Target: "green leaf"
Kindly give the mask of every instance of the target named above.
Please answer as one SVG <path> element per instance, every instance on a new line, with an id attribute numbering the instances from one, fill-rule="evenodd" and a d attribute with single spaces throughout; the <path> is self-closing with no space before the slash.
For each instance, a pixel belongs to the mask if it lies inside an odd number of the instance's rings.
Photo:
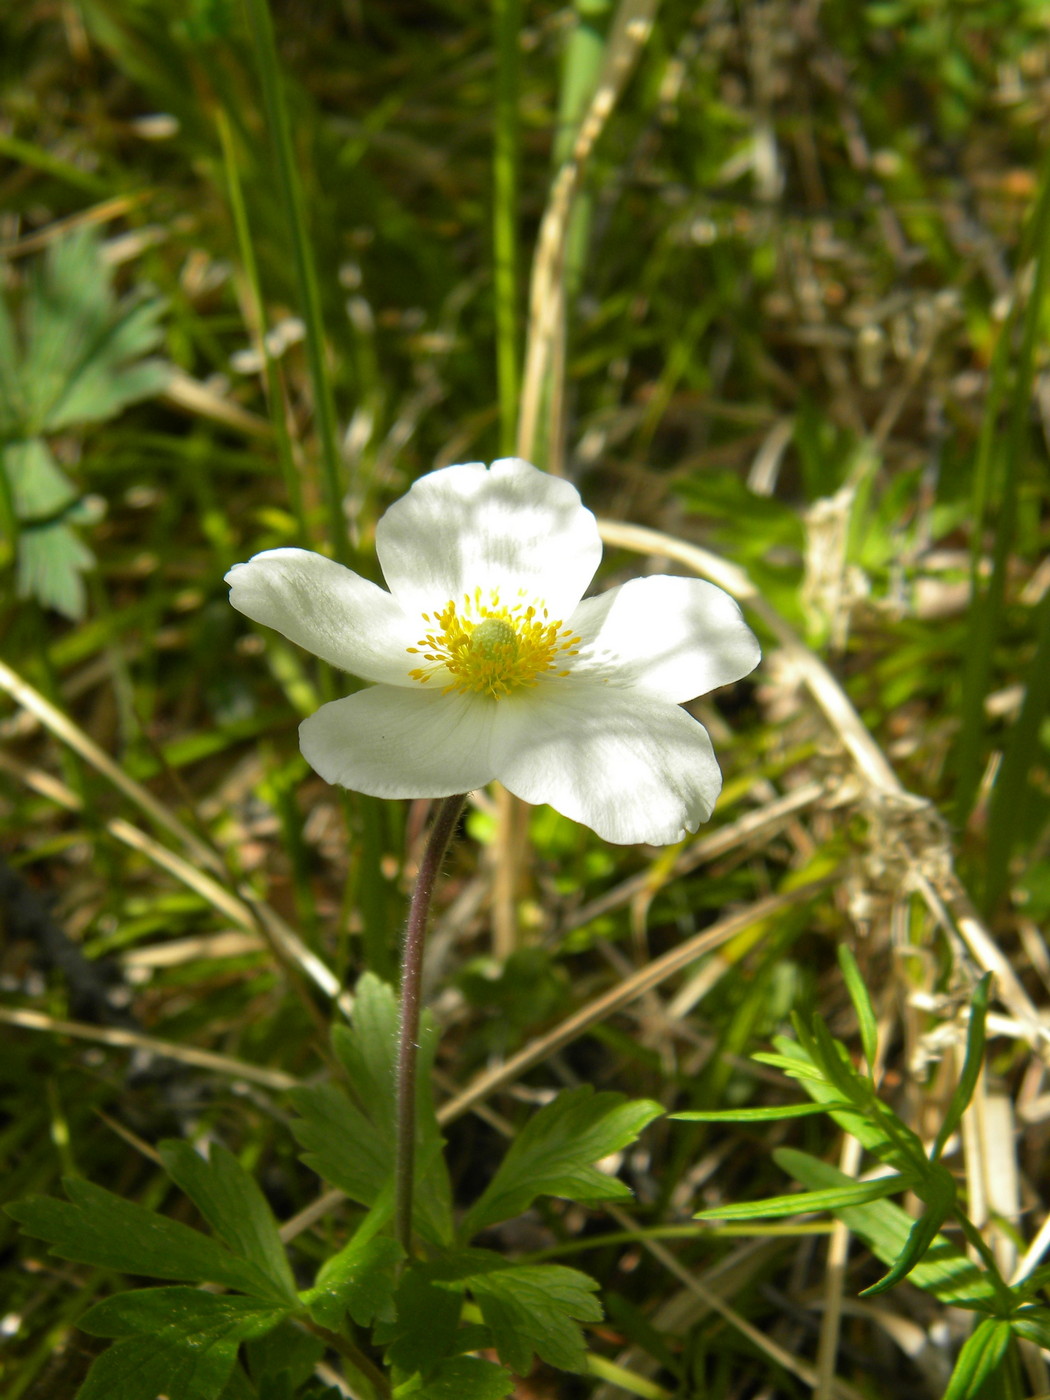
<path id="1" fill-rule="evenodd" d="M 41 437 L 32 437 L 7 443 L 3 450 L 2 462 L 9 486 L 15 513 L 20 524 L 45 523 L 61 514 L 77 499 L 77 493 L 56 462 L 46 442 Z"/>
<path id="2" fill-rule="evenodd" d="M 863 1291 L 861 1297 L 874 1296 L 887 1290 L 907 1276 L 925 1257 L 944 1222 L 954 1207 L 956 1196 L 955 1182 L 950 1173 L 941 1167 L 937 1167 L 916 1187 L 928 1207 L 911 1227 L 904 1249 L 886 1275 L 876 1283 Z"/>
<path id="3" fill-rule="evenodd" d="M 14 321 L 4 297 L 0 295 L 0 438 L 14 437 L 22 432 L 26 417 L 22 391 L 20 357 Z"/>
<path id="4" fill-rule="evenodd" d="M 284 1301 L 293 1303 L 297 1300 L 296 1284 L 271 1210 L 254 1179 L 228 1150 L 219 1144 L 212 1144 L 207 1160 L 184 1141 L 170 1140 L 159 1144 L 159 1155 L 169 1175 L 196 1205 L 218 1238 L 235 1254 L 253 1264 L 271 1281 L 273 1294 Z"/>
<path id="5" fill-rule="evenodd" d="M 20 530 L 17 544 L 17 595 L 21 598 L 34 598 L 43 606 L 54 610 L 72 621 L 80 621 L 86 613 L 86 594 L 82 576 L 95 566 L 95 557 L 64 522 Z"/>
<path id="6" fill-rule="evenodd" d="M 965 1058 L 962 1071 L 947 1108 L 930 1155 L 933 1162 L 938 1161 L 948 1141 L 956 1129 L 974 1093 L 984 1060 L 985 1028 L 990 988 L 991 974 L 986 972 L 975 987 L 969 1021 Z"/>
<path id="7" fill-rule="evenodd" d="M 757 1122 L 806 1117 L 828 1112 L 832 1109 L 851 1109 L 851 1104 L 833 1100 L 829 1102 L 813 1102 L 776 1106 L 747 1108 L 719 1111 L 684 1111 L 668 1115 L 673 1121 L 725 1122 Z"/>
<path id="8" fill-rule="evenodd" d="M 844 944 L 840 944 L 838 950 L 838 960 L 857 1016 L 862 1045 L 869 1074 L 874 1074 L 877 1057 L 878 1034 L 877 1029 L 877 1020 L 869 994 L 855 957 L 850 949 Z"/>
<path id="9" fill-rule="evenodd" d="M 550 1365 L 565 1371 L 586 1371 L 586 1351 L 580 1322 L 599 1322 L 603 1316 L 600 1304 L 594 1296 L 599 1284 L 577 1270 L 551 1264 L 505 1266 L 469 1276 L 466 1282 L 490 1330 L 500 1359 L 518 1375 L 528 1375 L 534 1352 Z"/>
<path id="10" fill-rule="evenodd" d="M 537 1112 L 515 1140 L 488 1188 L 468 1212 L 459 1231 L 465 1241 L 487 1226 L 522 1213 L 541 1195 L 559 1196 L 584 1203 L 631 1197 L 627 1186 L 595 1168 L 594 1163 L 632 1143 L 647 1124 L 663 1112 L 662 1106 L 647 1100 L 626 1101 L 623 1095 L 609 1092 L 596 1094 L 589 1085 L 563 1093 Z"/>
<path id="11" fill-rule="evenodd" d="M 395 1268 L 403 1253 L 397 1242 L 386 1236 L 367 1238 L 360 1231 L 337 1253 L 325 1262 L 318 1273 L 315 1287 L 301 1296 L 316 1323 L 333 1330 L 341 1326 L 347 1311 L 359 1326 L 369 1326 L 374 1319 L 391 1322 L 395 1316 L 393 1301 Z"/>
<path id="12" fill-rule="evenodd" d="M 1011 1325 L 1015 1335 L 1030 1341 L 1044 1350 L 1050 1349 L 1050 1310 L 1043 1306 L 1024 1309 L 1011 1318 Z"/>
<path id="13" fill-rule="evenodd" d="M 928 1163 L 921 1141 L 875 1095 L 869 1083 L 846 1065 L 843 1070 L 854 1077 L 856 1094 L 863 1102 L 846 1110 L 833 1107 L 832 1101 L 841 1098 L 842 1085 L 831 1085 L 803 1046 L 784 1037 L 776 1037 L 774 1042 L 780 1054 L 776 1057 L 761 1055 L 753 1057 L 777 1065 L 798 1081 L 811 1098 L 825 1105 L 835 1122 L 881 1160 L 905 1173 L 917 1174 L 925 1170 Z M 823 1058 L 825 1052 L 817 1046 L 816 1053 Z M 839 1046 L 838 1057 L 840 1061 L 845 1049 Z M 816 1046 L 816 1037 L 807 1038 Z M 854 1090 L 847 1097 L 854 1100 Z"/>
<path id="14" fill-rule="evenodd" d="M 995 1300 L 995 1290 L 991 1281 L 962 1251 L 944 1236 L 937 1236 L 932 1242 L 924 1258 L 910 1273 L 911 1282 L 933 1294 L 943 1303 L 969 1307 L 988 1306 Z M 874 1202 L 838 1208 L 834 1212 L 886 1265 L 893 1265 L 906 1247 L 914 1222 L 903 1209 L 887 1199 Z M 847 1185 L 854 1180 L 833 1166 L 796 1149 L 782 1148 L 774 1151 L 774 1158 L 783 1169 L 803 1185 L 815 1189 Z"/>
<path id="15" fill-rule="evenodd" d="M 857 1111 L 866 1112 L 874 1096 L 874 1087 L 869 1078 L 858 1073 L 851 1064 L 845 1046 L 833 1037 L 821 1016 L 813 1016 L 810 1029 L 805 1028 L 798 1017 L 794 1018 L 800 1044 L 811 1061 L 821 1070 L 829 1084 L 837 1090 L 839 1097 L 850 1103 Z"/>
<path id="16" fill-rule="evenodd" d="M 985 1318 L 980 1321 L 960 1351 L 943 1400 L 973 1400 L 978 1394 L 983 1383 L 999 1366 L 1011 1341 L 1012 1329 L 1009 1321 L 996 1318 Z"/>
<path id="17" fill-rule="evenodd" d="M 516 1383 L 510 1372 L 503 1367 L 473 1356 L 457 1356 L 443 1361 L 432 1376 L 423 1383 L 422 1388 L 411 1390 L 411 1400 L 502 1400 L 516 1390 Z"/>
<path id="18" fill-rule="evenodd" d="M 103 1301 L 88 1311 L 77 1325 L 96 1336 L 121 1338 L 96 1360 L 76 1400 L 153 1400 L 160 1393 L 172 1400 L 217 1400 L 231 1375 L 241 1341 L 264 1334 L 283 1320 L 288 1310 L 260 1306 L 248 1299 L 216 1296 L 193 1288 L 173 1287 L 126 1293 Z"/>
<path id="19" fill-rule="evenodd" d="M 272 1298 L 272 1285 L 268 1277 L 252 1263 L 234 1257 L 221 1244 L 198 1231 L 145 1208 L 79 1178 L 65 1178 L 63 1184 L 71 1203 L 52 1198 L 38 1197 L 5 1207 L 6 1212 L 21 1223 L 26 1234 L 49 1241 L 56 1256 L 132 1274 L 159 1278 L 214 1282 L 268 1299 Z"/>
<path id="20" fill-rule="evenodd" d="M 435 1282 L 433 1265 L 413 1264 L 403 1274 L 396 1291 L 396 1322 L 391 1326 L 378 1325 L 373 1335 L 378 1345 L 388 1345 L 387 1358 L 390 1363 L 408 1373 L 430 1374 L 442 1359 L 455 1349 L 463 1299 Z"/>
<path id="21" fill-rule="evenodd" d="M 393 989 L 367 972 L 356 987 L 352 1027 L 337 1027 L 333 1033 L 334 1048 L 347 1073 L 355 1102 L 343 1088 L 331 1085 L 314 1086 L 293 1090 L 291 1099 L 302 1118 L 291 1125 L 304 1151 L 303 1161 L 326 1180 L 366 1207 L 374 1207 L 393 1180 L 395 1149 L 395 1090 L 398 1011 Z M 431 1069 L 438 1039 L 432 1022 L 425 1016 L 420 1038 L 417 1100 L 415 1226 L 430 1243 L 449 1244 L 452 1233 L 451 1193 L 442 1151 L 443 1143 L 433 1106 Z"/>
<path id="22" fill-rule="evenodd" d="M 489 1250 L 467 1249 L 446 1259 L 421 1266 L 419 1271 L 441 1288 L 458 1291 L 469 1290 L 477 1304 L 502 1361 L 518 1375 L 528 1374 L 534 1352 L 549 1364 L 563 1370 L 585 1371 L 586 1355 L 580 1322 L 600 1322 L 603 1310 L 594 1295 L 599 1285 L 585 1274 L 565 1266 L 549 1264 L 516 1264 Z"/>
<path id="23" fill-rule="evenodd" d="M 76 425 L 110 419 L 130 403 L 161 391 L 170 371 L 159 361 L 141 359 L 160 342 L 162 301 L 132 295 L 118 303 L 113 291 L 111 270 L 101 260 L 97 233 L 84 227 L 51 245 L 43 264 L 32 278 L 23 308 L 23 346 L 20 370 L 21 398 L 26 416 L 22 431 L 55 433 Z"/>
<path id="24" fill-rule="evenodd" d="M 857 1182 L 845 1177 L 850 1184 L 769 1198 L 761 1201 L 729 1204 L 699 1212 L 693 1217 L 698 1220 L 720 1220 L 725 1221 L 782 1217 L 823 1210 L 837 1211 L 845 1207 L 877 1200 L 913 1185 L 912 1181 L 897 1175 L 868 1182 Z"/>
<path id="25" fill-rule="evenodd" d="M 291 1390 L 306 1383 L 313 1374 L 316 1366 L 327 1350 L 327 1342 L 292 1321 L 285 1320 L 263 1335 L 247 1340 L 243 1348 L 243 1358 L 250 1375 L 262 1385 L 266 1377 L 272 1382 L 285 1377 Z M 251 1388 L 249 1392 L 254 1399 L 256 1392 Z"/>
<path id="26" fill-rule="evenodd" d="M 1045 1288 L 1050 1287 L 1050 1265 L 1042 1265 L 1027 1274 L 1013 1286 L 1011 1290 L 1019 1300 L 1026 1300 L 1038 1292 L 1042 1292 Z"/>

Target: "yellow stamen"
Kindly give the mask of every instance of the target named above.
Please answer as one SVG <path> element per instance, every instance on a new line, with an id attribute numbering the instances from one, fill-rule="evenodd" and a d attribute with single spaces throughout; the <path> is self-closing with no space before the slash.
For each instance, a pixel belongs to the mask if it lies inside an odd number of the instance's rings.
<path id="1" fill-rule="evenodd" d="M 539 678 L 568 675 L 564 666 L 569 656 L 576 655 L 581 638 L 564 630 L 561 621 L 551 621 L 544 606 L 520 600 L 507 607 L 494 588 L 485 595 L 479 587 L 458 606 L 452 599 L 436 613 L 423 615 L 423 621 L 435 627 L 407 651 L 422 658 L 426 664 L 409 672 L 413 679 L 424 685 L 434 679 L 444 682 L 443 693 L 453 690 L 484 694 L 499 700 L 519 688 L 535 686 Z"/>

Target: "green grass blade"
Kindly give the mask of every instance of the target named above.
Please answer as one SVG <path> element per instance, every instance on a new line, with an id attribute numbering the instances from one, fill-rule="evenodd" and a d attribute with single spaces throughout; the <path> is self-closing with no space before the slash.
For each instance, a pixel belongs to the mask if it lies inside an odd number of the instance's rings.
<path id="1" fill-rule="evenodd" d="M 838 960 L 857 1016 L 861 1039 L 869 1074 L 874 1076 L 877 1057 L 877 1023 L 872 1003 L 855 957 L 845 945 L 839 945 Z"/>
<path id="2" fill-rule="evenodd" d="M 510 456 L 515 452 L 519 380 L 518 357 L 518 254 L 517 242 L 519 145 L 518 108 L 519 33 L 521 26 L 521 0 L 493 0 L 496 60 L 495 123 L 493 158 L 493 238 L 497 368 L 500 415 L 500 451 Z"/>
<path id="3" fill-rule="evenodd" d="M 1037 831 L 1046 819 L 1047 796 L 1029 780 L 1040 750 L 1040 729 L 1050 709 L 1050 596 L 1048 592 L 1040 602 L 1036 650 L 1027 670 L 1021 712 L 1009 735 L 1004 756 L 991 797 L 983 902 L 988 911 L 994 909 L 1006 891 L 1012 857 L 1027 832 Z"/>
<path id="4" fill-rule="evenodd" d="M 307 228 L 303 193 L 295 158 L 268 0 L 246 0 L 261 86 L 276 162 L 277 177 L 286 217 L 306 333 L 306 350 L 315 402 L 316 423 L 322 461 L 323 491 L 335 557 L 346 564 L 352 553 L 343 507 L 345 488 L 337 435 L 334 397 L 325 359 L 325 338 L 317 273 Z"/>
<path id="5" fill-rule="evenodd" d="M 284 408 L 284 397 L 277 368 L 267 342 L 265 310 L 258 269 L 238 167 L 233 131 L 226 110 L 220 107 L 216 112 L 216 120 L 222 151 L 229 201 L 246 281 L 257 347 L 264 359 L 268 402 L 282 473 L 290 505 L 305 544 L 310 537 L 306 521 L 300 480 L 293 457 Z"/>
<path id="6" fill-rule="evenodd" d="M 973 1095 L 984 1061 L 985 1027 L 990 988 L 991 973 L 985 973 L 975 988 L 969 1024 L 963 1069 L 950 1101 L 931 1153 L 931 1162 L 937 1163 L 947 1142 L 956 1129 Z"/>
<path id="7" fill-rule="evenodd" d="M 993 458 L 999 442 L 998 423 L 1008 366 L 1013 354 L 1013 316 L 1002 329 L 997 349 L 975 472 L 972 563 L 971 571 L 973 604 L 961 702 L 961 729 L 955 755 L 956 786 L 955 815 L 957 824 L 963 824 L 972 808 L 981 774 L 984 726 L 984 702 L 991 683 L 994 646 L 1001 630 L 1007 569 L 1015 532 L 1019 480 L 1028 455 L 1030 409 L 1035 363 L 1035 353 L 1050 272 L 1050 159 L 1043 169 L 1028 245 L 1035 257 L 1033 284 L 1023 310 L 1022 342 L 1012 383 L 1002 461 L 991 576 L 983 592 L 977 593 L 977 566 L 985 514 L 992 504 L 994 467 Z"/>

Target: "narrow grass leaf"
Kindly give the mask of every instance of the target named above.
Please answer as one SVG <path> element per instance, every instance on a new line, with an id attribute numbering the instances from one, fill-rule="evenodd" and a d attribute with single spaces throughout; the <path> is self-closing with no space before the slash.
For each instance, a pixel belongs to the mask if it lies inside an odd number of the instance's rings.
<path id="1" fill-rule="evenodd" d="M 844 1101 L 833 1101 L 827 1102 L 812 1102 L 778 1106 L 758 1107 L 718 1111 L 684 1111 L 669 1115 L 672 1120 L 679 1121 L 724 1122 L 760 1122 L 807 1117 L 840 1109 L 850 1110 L 852 1105 Z"/>
<path id="2" fill-rule="evenodd" d="M 960 1351 L 943 1400 L 975 1400 L 987 1379 L 996 1371 L 1003 1359 L 1012 1337 L 1012 1329 L 1009 1321 L 995 1318 L 984 1318 L 977 1326 Z"/>
<path id="3" fill-rule="evenodd" d="M 894 1175 L 866 1183 L 852 1182 L 852 1184 L 774 1197 L 761 1201 L 726 1205 L 697 1212 L 693 1218 L 699 1220 L 719 1220 L 730 1221 L 780 1217 L 824 1210 L 836 1211 L 846 1207 L 876 1200 L 912 1186 L 915 1182 L 902 1176 Z"/>
<path id="4" fill-rule="evenodd" d="M 860 1296 L 868 1297 L 883 1293 L 906 1277 L 924 1259 L 955 1204 L 956 1192 L 954 1180 L 945 1169 L 937 1167 L 922 1184 L 920 1189 L 927 1208 L 912 1226 L 903 1251 L 883 1278 L 862 1292 Z"/>
<path id="5" fill-rule="evenodd" d="M 349 563 L 351 551 L 343 503 L 345 488 L 337 438 L 334 398 L 325 355 L 325 339 L 317 272 L 307 227 L 303 194 L 291 136 L 291 128 L 283 89 L 284 77 L 281 71 L 268 0 L 246 0 L 257 64 L 275 158 L 274 167 L 285 214 L 306 333 L 305 345 L 314 397 L 314 407 L 323 468 L 322 485 L 334 555 L 340 562 Z"/>
<path id="6" fill-rule="evenodd" d="M 960 713 L 961 725 L 951 770 L 957 774 L 955 820 L 960 827 L 968 816 L 976 794 L 981 771 L 986 699 L 991 683 L 994 649 L 1000 634 L 1008 563 L 1014 540 L 1020 479 L 1028 453 L 1030 408 L 1036 352 L 1041 331 L 1050 260 L 1050 156 L 1044 163 L 1034 215 L 1028 230 L 1027 248 L 1034 251 L 1034 277 L 1030 293 L 1024 298 L 1018 289 L 1012 314 L 1001 330 L 992 369 L 992 389 L 986 404 L 975 474 L 975 507 L 972 514 L 971 621 L 966 652 Z M 987 511 L 992 505 L 992 465 L 997 452 L 1003 453 L 991 572 L 987 585 L 979 591 L 979 565 Z M 1010 392 L 1008 419 L 1005 434 L 998 427 L 1008 369 L 1015 356 L 1013 331 L 1018 310 L 1023 305 L 1023 333 Z"/>
<path id="7" fill-rule="evenodd" d="M 990 1280 L 954 1243 L 939 1235 L 932 1243 L 923 1260 L 910 1273 L 911 1282 L 935 1295 L 943 1303 L 967 1307 L 990 1308 L 995 1300 L 995 1288 Z M 883 1263 L 892 1266 L 904 1250 L 914 1222 L 901 1207 L 888 1200 L 837 1208 L 835 1213 L 872 1251 Z M 781 1148 L 774 1151 L 774 1160 L 793 1178 L 812 1190 L 851 1183 L 853 1179 L 835 1167 L 797 1149 Z"/>
<path id="8" fill-rule="evenodd" d="M 1039 603 L 1036 648 L 1024 676 L 1024 698 L 1019 716 L 1009 732 L 1003 758 L 992 793 L 989 812 L 987 853 L 983 899 L 985 909 L 994 910 L 1009 885 L 1011 858 L 1025 837 L 1034 838 L 1045 822 L 1047 807 L 1046 792 L 1031 781 L 1040 750 L 1040 730 L 1050 710 L 1050 595 L 1048 591 Z"/>
<path id="9" fill-rule="evenodd" d="M 858 1019 L 858 1025 L 869 1075 L 874 1075 L 877 1060 L 878 1040 L 877 1020 L 870 996 L 854 954 L 845 944 L 840 944 L 838 951 L 838 961 Z"/>
<path id="10" fill-rule="evenodd" d="M 968 1029 L 965 1057 L 962 1072 L 950 1100 L 931 1152 L 931 1161 L 937 1163 L 947 1143 L 961 1121 L 964 1112 L 972 1099 L 983 1064 L 986 1035 L 986 1020 L 990 989 L 991 973 L 986 973 L 977 984 L 974 991 Z"/>

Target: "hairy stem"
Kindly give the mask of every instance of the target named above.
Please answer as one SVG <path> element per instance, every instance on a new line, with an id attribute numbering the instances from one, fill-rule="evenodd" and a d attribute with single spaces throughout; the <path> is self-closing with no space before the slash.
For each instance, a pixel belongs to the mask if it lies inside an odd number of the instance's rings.
<path id="1" fill-rule="evenodd" d="M 324 1340 L 332 1349 L 336 1351 L 369 1383 L 379 1400 L 388 1400 L 391 1392 L 388 1380 L 371 1359 L 361 1351 L 356 1344 L 341 1334 L 320 1326 L 307 1317 L 300 1320 L 304 1328 Z"/>
<path id="2" fill-rule="evenodd" d="M 416 1112 L 416 1074 L 421 1006 L 421 979 L 425 936 L 433 888 L 445 853 L 466 799 L 465 793 L 442 799 L 429 834 L 410 903 L 402 956 L 396 1103 L 397 1126 L 395 1168 L 395 1215 L 396 1237 L 407 1255 L 411 1254 Z"/>

